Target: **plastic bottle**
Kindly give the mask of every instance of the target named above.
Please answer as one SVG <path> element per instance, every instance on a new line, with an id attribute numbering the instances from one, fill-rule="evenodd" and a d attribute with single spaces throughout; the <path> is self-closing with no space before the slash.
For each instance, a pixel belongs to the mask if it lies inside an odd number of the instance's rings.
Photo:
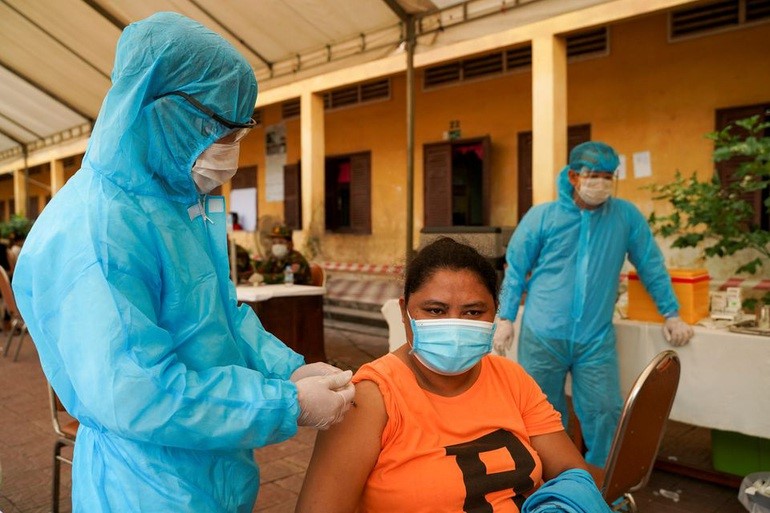
<path id="1" fill-rule="evenodd" d="M 290 286 L 294 284 L 294 276 L 290 265 L 287 265 L 284 270 L 284 284 L 288 286 Z"/>

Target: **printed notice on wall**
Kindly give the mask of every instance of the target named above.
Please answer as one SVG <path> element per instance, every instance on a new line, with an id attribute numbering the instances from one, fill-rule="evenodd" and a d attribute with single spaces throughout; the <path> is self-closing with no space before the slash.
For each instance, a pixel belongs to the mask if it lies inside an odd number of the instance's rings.
<path id="1" fill-rule="evenodd" d="M 232 211 L 238 214 L 238 221 L 244 231 L 254 231 L 256 228 L 257 214 L 257 188 L 251 188 L 233 189 L 230 194 L 230 206 Z"/>
<path id="2" fill-rule="evenodd" d="M 633 154 L 634 177 L 637 178 L 651 177 L 652 175 L 650 153 L 649 151 L 644 151 L 642 152 L 637 152 Z"/>
<path id="3" fill-rule="evenodd" d="M 265 131 L 266 163 L 266 188 L 265 192 L 267 201 L 284 201 L 284 177 L 283 170 L 286 163 L 286 147 L 285 126 L 282 122 L 278 124 L 268 126 Z"/>
<path id="4" fill-rule="evenodd" d="M 616 171 L 616 177 L 620 180 L 625 179 L 627 175 L 626 160 L 626 156 L 621 154 L 619 157 L 619 165 Z"/>

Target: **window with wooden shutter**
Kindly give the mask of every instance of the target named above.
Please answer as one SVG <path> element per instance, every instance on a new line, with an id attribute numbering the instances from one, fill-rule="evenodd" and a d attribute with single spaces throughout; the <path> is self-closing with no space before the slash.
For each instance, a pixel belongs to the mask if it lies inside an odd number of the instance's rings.
<path id="1" fill-rule="evenodd" d="M 423 147 L 424 193 L 424 219 L 426 227 L 469 226 L 489 226 L 490 206 L 490 155 L 491 145 L 489 137 L 478 138 L 428 144 Z"/>
<path id="2" fill-rule="evenodd" d="M 301 176 L 301 167 L 299 162 L 295 164 L 288 164 L 284 166 L 284 223 L 292 229 L 298 230 L 302 230 L 302 215 Z"/>
<path id="3" fill-rule="evenodd" d="M 342 233 L 371 234 L 371 155 L 369 151 L 360 153 L 337 156 L 327 158 L 325 164 L 325 218 L 327 230 Z"/>
<path id="4" fill-rule="evenodd" d="M 238 170 L 231 180 L 231 189 L 257 188 L 257 166 L 246 166 L 238 169 Z"/>
<path id="5" fill-rule="evenodd" d="M 518 133 L 518 151 L 517 155 L 518 161 L 518 220 L 520 221 L 532 205 L 532 131 Z M 584 124 L 582 125 L 575 125 L 568 127 L 567 142 L 567 153 L 568 157 L 572 149 L 577 145 L 591 140 L 591 128 L 590 124 Z"/>
<path id="6" fill-rule="evenodd" d="M 450 143 L 426 144 L 423 151 L 424 185 L 424 226 L 429 227 L 439 227 L 452 226 L 452 149 Z"/>
<path id="7" fill-rule="evenodd" d="M 351 156 L 350 160 L 351 176 L 350 203 L 350 228 L 353 233 L 364 234 L 371 234 L 371 182 L 370 163 L 371 159 L 369 153 L 364 153 Z"/>
<path id="8" fill-rule="evenodd" d="M 716 130 L 721 130 L 735 121 L 758 115 L 761 121 L 767 120 L 767 114 L 770 110 L 770 103 L 716 110 Z M 766 214 L 764 203 L 770 195 L 770 190 L 765 189 L 744 194 L 741 198 L 750 204 L 754 211 L 753 224 L 766 230 L 770 230 L 770 217 Z M 728 184 L 736 181 L 735 174 L 741 163 L 745 162 L 746 158 L 735 157 L 731 159 L 716 163 L 716 169 L 722 184 Z M 732 128 L 732 134 L 740 134 L 743 129 L 736 126 Z"/>

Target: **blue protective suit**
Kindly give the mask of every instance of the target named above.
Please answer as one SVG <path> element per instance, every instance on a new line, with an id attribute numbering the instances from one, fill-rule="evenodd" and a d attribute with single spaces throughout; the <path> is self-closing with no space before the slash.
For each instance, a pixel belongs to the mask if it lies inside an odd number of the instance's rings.
<path id="1" fill-rule="evenodd" d="M 518 348 L 518 360 L 539 384 L 551 402 L 561 413 L 565 428 L 568 417 L 564 388 L 567 371 L 572 375 L 573 402 L 587 447 L 586 461 L 601 467 L 606 460 L 622 406 L 612 317 L 617 297 L 620 272 L 626 256 L 637 269 L 641 280 L 663 314 L 675 314 L 679 308 L 663 258 L 645 218 L 632 203 L 612 197 L 595 210 L 579 209 L 573 198 L 574 189 L 568 178 L 569 167 L 565 167 L 558 177 L 559 200 L 534 206 L 522 219 L 509 243 L 506 254 L 507 266 L 501 290 L 499 316 L 504 319 L 515 320 L 522 295 L 527 293 Z"/>
<path id="2" fill-rule="evenodd" d="M 548 481 L 529 497 L 524 503 L 520 513 L 611 513 L 611 509 L 605 501 L 589 473 L 581 469 L 571 469 L 561 473 L 555 478 Z"/>
<path id="3" fill-rule="evenodd" d="M 226 247 L 226 211 L 223 197 L 199 197 L 190 172 L 197 155 L 230 130 L 177 95 L 157 97 L 181 89 L 224 118 L 243 123 L 251 117 L 257 91 L 253 71 L 245 59 L 220 36 L 178 14 L 161 13 L 127 27 L 119 40 L 112 79 L 80 171 L 57 193 L 34 225 L 18 260 L 13 283 L 17 301 L 39 353 L 44 372 L 68 411 L 81 422 L 75 447 L 73 473 L 73 512 L 252 512 L 260 477 L 251 449 L 287 439 L 296 433 L 299 411 L 296 386 L 287 379 L 304 361 L 264 329 L 249 306 L 238 306 L 230 275 Z"/>

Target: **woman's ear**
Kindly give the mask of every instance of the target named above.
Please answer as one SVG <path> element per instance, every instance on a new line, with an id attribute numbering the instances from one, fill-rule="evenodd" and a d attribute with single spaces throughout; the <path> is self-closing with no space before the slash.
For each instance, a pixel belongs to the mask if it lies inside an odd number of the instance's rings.
<path id="1" fill-rule="evenodd" d="M 402 324 L 403 322 L 406 326 L 407 325 L 409 324 L 408 319 L 409 319 L 406 307 L 405 299 L 402 295 L 399 299 L 399 306 L 401 310 L 402 320 Z"/>

